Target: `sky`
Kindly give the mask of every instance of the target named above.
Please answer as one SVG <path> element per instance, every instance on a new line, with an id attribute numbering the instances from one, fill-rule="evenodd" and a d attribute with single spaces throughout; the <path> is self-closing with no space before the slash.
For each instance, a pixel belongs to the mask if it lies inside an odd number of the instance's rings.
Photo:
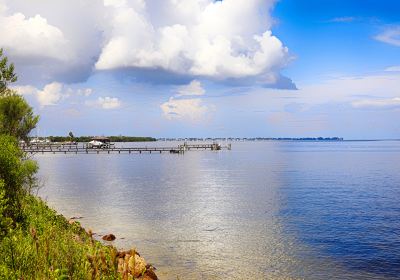
<path id="1" fill-rule="evenodd" d="M 0 0 L 0 46 L 15 65 L 19 80 L 13 87 L 29 101 L 40 118 L 38 129 L 33 133 L 43 135 L 67 135 L 70 130 L 76 135 L 120 135 L 166 137 L 341 137 L 347 139 L 400 139 L 400 2 L 393 0 L 278 0 L 84 0 L 80 1 L 58 0 Z"/>

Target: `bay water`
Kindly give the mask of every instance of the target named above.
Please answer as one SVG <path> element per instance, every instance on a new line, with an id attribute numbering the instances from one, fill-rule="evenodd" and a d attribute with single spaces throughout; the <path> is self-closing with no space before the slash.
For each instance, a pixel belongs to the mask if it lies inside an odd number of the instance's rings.
<path id="1" fill-rule="evenodd" d="M 48 204 L 66 217 L 81 216 L 82 225 L 93 230 L 99 239 L 103 234 L 114 233 L 118 238 L 113 244 L 120 248 L 128 249 L 134 247 L 156 268 L 159 279 L 400 279 L 400 141 L 340 141 L 336 142 L 288 141 L 253 141 L 249 142 L 232 142 L 232 150 L 212 151 L 190 151 L 183 154 L 94 154 L 68 155 L 38 154 L 34 156 L 40 166 L 39 176 L 41 187 L 38 193 Z M 178 142 L 156 142 L 152 143 L 117 143 L 123 146 L 178 146 Z"/>

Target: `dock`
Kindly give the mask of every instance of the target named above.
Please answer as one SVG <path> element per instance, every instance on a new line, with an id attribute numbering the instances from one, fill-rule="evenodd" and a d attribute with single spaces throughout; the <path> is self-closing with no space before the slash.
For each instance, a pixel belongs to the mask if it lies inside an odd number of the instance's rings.
<path id="1" fill-rule="evenodd" d="M 135 153 L 139 154 L 144 153 L 162 153 L 181 154 L 187 151 L 194 150 L 206 150 L 217 151 L 223 149 L 231 149 L 230 144 L 223 146 L 217 143 L 207 144 L 189 144 L 185 143 L 176 147 L 117 147 L 113 144 L 108 145 L 107 147 L 97 148 L 91 147 L 85 143 L 41 143 L 37 144 L 21 145 L 20 147 L 25 153 L 32 154 L 131 154 Z"/>
<path id="2" fill-rule="evenodd" d="M 224 148 L 231 150 L 231 144 L 227 144 L 227 146 L 223 146 L 216 142 L 209 144 L 187 144 L 187 142 L 186 142 L 182 145 L 178 145 L 178 148 L 186 151 L 193 150 L 210 150 L 215 151 L 220 150 Z"/>

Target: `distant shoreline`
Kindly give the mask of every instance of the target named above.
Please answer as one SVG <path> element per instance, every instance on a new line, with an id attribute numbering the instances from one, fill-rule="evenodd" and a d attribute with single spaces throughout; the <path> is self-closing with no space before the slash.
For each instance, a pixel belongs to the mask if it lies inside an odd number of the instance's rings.
<path id="1" fill-rule="evenodd" d="M 225 137 L 227 138 L 221 137 L 223 138 L 157 138 L 157 141 L 345 141 L 344 138 L 338 137 L 306 137 L 302 138 L 282 137 L 277 138 L 263 137 L 242 137 L 244 138 L 236 137 Z"/>
<path id="2" fill-rule="evenodd" d="M 38 138 L 39 140 L 43 140 L 47 139 L 51 142 L 89 142 L 96 136 L 81 136 L 77 137 L 61 136 L 40 136 L 38 137 L 31 137 L 31 139 Z M 108 136 L 106 137 L 110 139 L 110 142 L 153 142 L 157 141 L 157 139 L 152 137 L 148 137 L 126 136 Z"/>
<path id="3" fill-rule="evenodd" d="M 214 137 L 206 137 L 202 138 L 190 137 L 185 138 L 181 137 L 174 138 L 170 137 L 163 137 L 159 138 L 149 137 L 125 136 L 106 136 L 112 142 L 118 143 L 119 142 L 123 142 L 127 143 L 132 142 L 155 142 L 159 141 L 162 142 L 173 141 L 177 142 L 192 141 L 229 141 L 233 142 L 246 141 L 284 141 L 291 142 L 289 141 L 298 142 L 366 142 L 389 141 L 400 141 L 400 139 L 345 139 L 341 137 L 276 137 L 278 138 L 270 137 Z M 94 136 L 81 136 L 72 138 L 64 136 L 41 136 L 37 137 L 31 137 L 31 139 L 37 138 L 38 139 L 43 140 L 47 139 L 51 142 L 61 143 L 64 142 L 88 142 L 92 140 Z"/>

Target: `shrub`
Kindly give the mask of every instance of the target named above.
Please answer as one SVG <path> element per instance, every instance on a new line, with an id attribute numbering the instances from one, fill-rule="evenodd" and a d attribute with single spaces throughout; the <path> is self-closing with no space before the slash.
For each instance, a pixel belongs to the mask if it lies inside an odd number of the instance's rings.
<path id="1" fill-rule="evenodd" d="M 38 168 L 36 162 L 29 160 L 24 160 L 24 154 L 19 148 L 15 137 L 4 135 L 0 135 L 0 179 L 2 183 L 1 191 L 3 207 L 2 212 L 3 216 L 11 219 L 14 224 L 23 220 L 21 208 L 21 201 L 24 195 L 28 193 L 35 184 L 35 180 L 34 175 Z"/>

